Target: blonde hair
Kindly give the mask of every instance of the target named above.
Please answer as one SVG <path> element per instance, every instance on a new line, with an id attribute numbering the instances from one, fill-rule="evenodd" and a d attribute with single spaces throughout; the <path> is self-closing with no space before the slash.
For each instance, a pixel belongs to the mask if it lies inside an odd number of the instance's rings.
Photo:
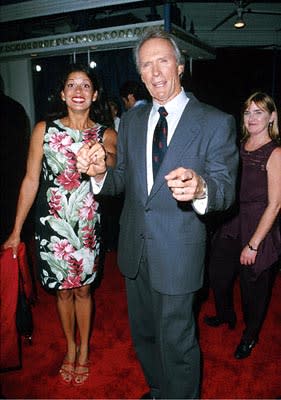
<path id="1" fill-rule="evenodd" d="M 273 122 L 268 124 L 268 132 L 270 139 L 274 140 L 280 144 L 280 138 L 278 125 L 278 121 L 277 108 L 274 101 L 272 97 L 265 93 L 261 92 L 256 92 L 250 96 L 244 103 L 242 110 L 242 119 L 241 117 L 242 125 L 242 141 L 244 141 L 250 136 L 245 126 L 243 115 L 245 111 L 249 108 L 252 102 L 253 102 L 260 108 L 270 114 L 274 112 L 276 113 L 276 118 L 274 118 Z"/>

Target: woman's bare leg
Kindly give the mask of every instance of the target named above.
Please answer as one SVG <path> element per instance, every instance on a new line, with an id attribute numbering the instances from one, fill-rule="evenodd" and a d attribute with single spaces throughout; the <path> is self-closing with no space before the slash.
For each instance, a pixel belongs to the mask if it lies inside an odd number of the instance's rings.
<path id="1" fill-rule="evenodd" d="M 92 307 L 92 297 L 90 289 L 90 284 L 73 290 L 76 292 L 75 293 L 75 305 L 76 319 L 80 335 L 80 346 L 79 351 L 77 356 L 77 360 L 75 372 L 76 374 L 75 381 L 77 384 L 81 384 L 88 379 L 89 371 L 88 361 L 89 345 L 89 338 L 91 325 Z"/>
<path id="2" fill-rule="evenodd" d="M 74 365 L 76 358 L 75 328 L 75 316 L 74 293 L 72 288 L 68 290 L 59 290 L 57 293 L 57 306 L 62 326 L 63 331 L 66 339 L 67 348 L 67 352 L 62 365 L 60 372 L 65 382 L 70 382 L 72 378 L 72 374 L 74 370 Z"/>
<path id="3" fill-rule="evenodd" d="M 75 305 L 76 319 L 80 335 L 80 346 L 78 358 L 78 363 L 84 364 L 88 360 L 89 342 L 89 338 L 91 325 L 92 307 L 93 302 L 92 301 L 92 296 L 90 290 L 90 284 L 82 287 L 74 289 L 75 299 Z"/>

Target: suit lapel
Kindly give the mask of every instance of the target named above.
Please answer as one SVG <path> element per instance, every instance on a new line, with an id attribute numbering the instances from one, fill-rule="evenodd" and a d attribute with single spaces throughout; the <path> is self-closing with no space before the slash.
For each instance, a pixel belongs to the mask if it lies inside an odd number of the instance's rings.
<path id="1" fill-rule="evenodd" d="M 181 166 L 178 162 L 185 156 L 183 154 L 187 147 L 191 147 L 194 140 L 198 137 L 200 130 L 200 121 L 202 118 L 202 110 L 199 102 L 190 94 L 188 94 L 189 100 L 181 117 L 169 145 L 163 161 L 160 167 L 153 186 L 150 194 L 149 199 L 155 195 L 162 186 L 164 184 L 166 184 L 165 175 L 171 171 Z"/>
<path id="2" fill-rule="evenodd" d="M 143 106 L 138 109 L 135 115 L 134 122 L 134 130 L 135 134 L 133 136 L 134 140 L 133 144 L 133 152 L 135 160 L 137 166 L 137 171 L 139 184 L 139 188 L 143 188 L 143 198 L 145 202 L 148 196 L 147 187 L 147 163 L 146 152 L 147 136 L 147 132 L 148 120 L 151 108 L 151 104 L 147 106 Z"/>

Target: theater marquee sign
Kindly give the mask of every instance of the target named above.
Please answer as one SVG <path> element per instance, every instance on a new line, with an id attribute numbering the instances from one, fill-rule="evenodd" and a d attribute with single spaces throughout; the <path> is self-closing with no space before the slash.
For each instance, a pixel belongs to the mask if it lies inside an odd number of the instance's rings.
<path id="1" fill-rule="evenodd" d="M 80 53 L 87 51 L 102 51 L 127 48 L 132 48 L 143 33 L 148 29 L 152 27 L 158 27 L 164 30 L 164 20 L 127 25 L 111 28 L 93 30 L 42 37 L 38 38 L 12 42 L 0 43 L 0 61 L 17 59 L 18 58 L 44 57 L 63 54 Z M 211 59 L 215 58 L 215 53 L 214 49 L 177 27 L 172 25 L 172 32 L 177 40 L 181 49 L 194 59 Z"/>

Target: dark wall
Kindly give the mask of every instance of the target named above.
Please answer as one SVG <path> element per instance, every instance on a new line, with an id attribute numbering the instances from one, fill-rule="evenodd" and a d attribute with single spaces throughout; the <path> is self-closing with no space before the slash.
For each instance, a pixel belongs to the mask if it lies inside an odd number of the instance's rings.
<path id="1" fill-rule="evenodd" d="M 272 50 L 248 49 L 222 49 L 218 50 L 216 60 L 202 61 L 197 61 L 193 63 L 193 73 L 191 78 L 187 73 L 183 84 L 196 95 L 199 99 L 234 115 L 238 120 L 240 117 L 240 112 L 242 104 L 250 95 L 256 91 L 262 91 L 266 92 L 274 98 L 280 111 L 281 108 L 281 51 Z"/>

